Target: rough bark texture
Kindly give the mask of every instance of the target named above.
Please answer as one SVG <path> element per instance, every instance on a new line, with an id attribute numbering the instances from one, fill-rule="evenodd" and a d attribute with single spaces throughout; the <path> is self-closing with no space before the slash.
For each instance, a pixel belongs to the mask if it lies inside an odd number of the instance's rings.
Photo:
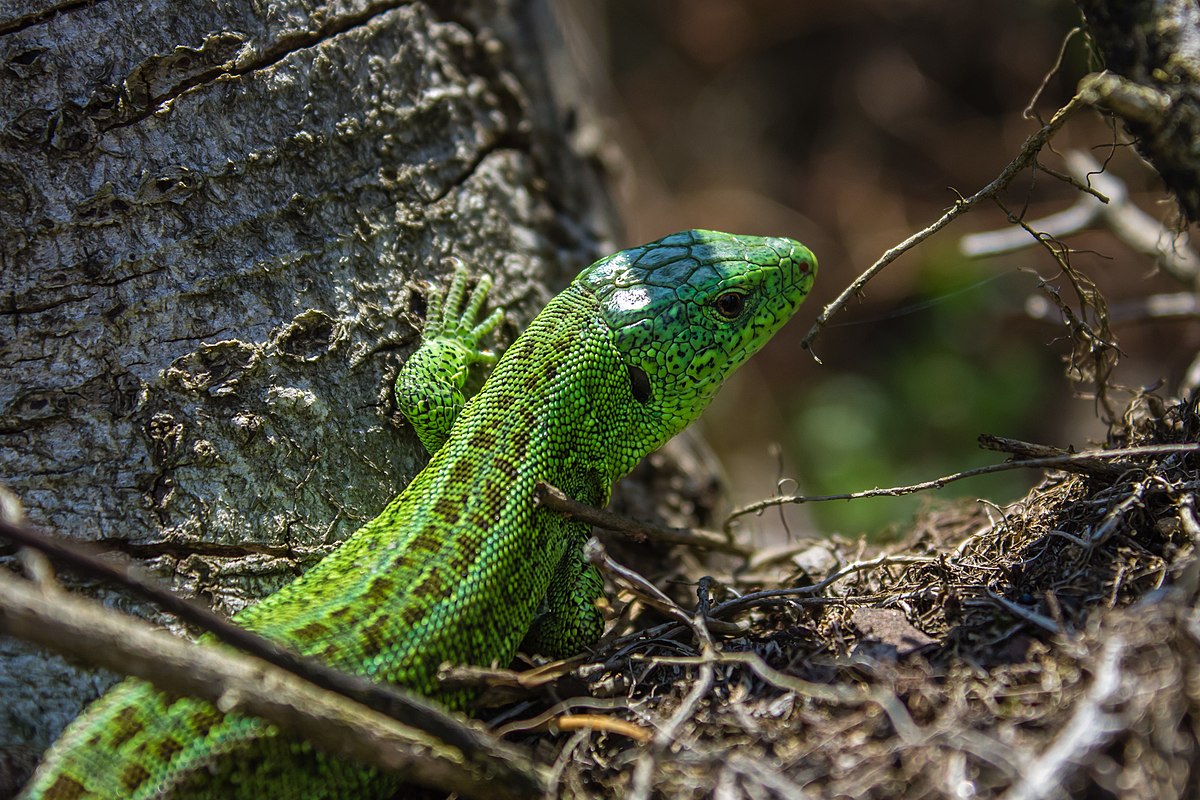
<path id="1" fill-rule="evenodd" d="M 1121 116 L 1131 134 L 1138 139 L 1138 148 L 1156 168 L 1178 200 L 1183 213 L 1192 223 L 1200 222 L 1200 10 L 1194 0 L 1076 0 L 1086 18 L 1089 32 L 1108 69 L 1124 79 L 1124 85 L 1114 86 L 1104 104 Z"/>
<path id="2" fill-rule="evenodd" d="M 396 415 L 389 388 L 398 366 L 415 345 L 428 280 L 447 275 L 449 255 L 498 277 L 494 298 L 512 311 L 503 338 L 509 338 L 565 280 L 611 242 L 613 218 L 596 175 L 568 141 L 567 112 L 554 98 L 574 94 L 550 81 L 546 55 L 557 47 L 543 3 L 439 2 L 218 3 L 213 0 L 139 0 L 116 3 L 55 3 L 0 1 L 0 481 L 19 495 L 32 521 L 127 552 L 224 611 L 233 611 L 281 585 L 376 513 L 424 462 L 420 444 Z M 0 638 L 0 760 L 25 749 L 36 754 L 109 679 Z"/>

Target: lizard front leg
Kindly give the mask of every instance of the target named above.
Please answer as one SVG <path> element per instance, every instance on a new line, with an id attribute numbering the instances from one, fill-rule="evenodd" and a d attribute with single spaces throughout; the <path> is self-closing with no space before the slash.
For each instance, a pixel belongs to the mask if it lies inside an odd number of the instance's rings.
<path id="1" fill-rule="evenodd" d="M 492 283 L 490 275 L 481 276 L 464 304 L 468 274 L 465 266 L 457 261 L 450 286 L 444 298 L 436 290 L 430 297 L 421 346 L 405 364 L 397 376 L 395 395 L 398 407 L 413 427 L 429 453 L 434 454 L 444 443 L 465 401 L 463 390 L 471 364 L 478 363 L 492 364 L 497 356 L 480 348 L 480 341 L 498 326 L 503 318 L 503 309 L 497 309 L 481 321 L 477 321 Z"/>

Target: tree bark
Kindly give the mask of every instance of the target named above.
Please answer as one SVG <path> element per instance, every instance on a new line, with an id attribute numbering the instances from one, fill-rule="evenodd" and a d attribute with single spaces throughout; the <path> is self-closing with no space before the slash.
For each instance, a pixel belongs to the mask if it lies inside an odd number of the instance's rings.
<path id="1" fill-rule="evenodd" d="M 1076 0 L 1086 18 L 1089 33 L 1107 68 L 1117 79 L 1108 83 L 1099 102 L 1122 118 L 1130 133 L 1136 138 L 1139 151 L 1151 162 L 1179 203 L 1181 211 L 1191 223 L 1200 222 L 1200 10 L 1194 0 Z"/>
<path id="2" fill-rule="evenodd" d="M 571 275 L 612 243 L 615 219 L 593 162 L 572 147 L 571 114 L 556 98 L 577 99 L 545 3 L 435 2 L 219 3 L 203 0 L 0 3 L 0 479 L 19 497 L 32 521 L 127 554 L 228 613 L 279 587 L 378 512 L 425 462 L 419 442 L 395 412 L 390 386 L 401 361 L 416 347 L 427 283 L 446 276 L 451 255 L 498 278 L 492 301 L 510 309 L 501 338 L 507 341 Z M 7 638 L 0 641 L 0 760 L 21 747 L 37 752 L 110 680 Z M 152 610 L 97 589 L 110 603 L 153 616 Z"/>

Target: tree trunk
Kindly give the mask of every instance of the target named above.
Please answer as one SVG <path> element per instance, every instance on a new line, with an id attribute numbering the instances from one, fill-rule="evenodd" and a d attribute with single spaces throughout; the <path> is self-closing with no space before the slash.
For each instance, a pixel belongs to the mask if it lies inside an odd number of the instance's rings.
<path id="1" fill-rule="evenodd" d="M 377 512 L 421 467 L 426 455 L 395 411 L 390 388 L 400 362 L 416 345 L 428 281 L 446 277 L 451 256 L 498 278 L 493 301 L 511 310 L 501 338 L 507 341 L 565 281 L 612 241 L 613 216 L 597 175 L 569 141 L 569 115 L 554 99 L 577 95 L 566 68 L 545 66 L 563 53 L 543 2 L 367 2 L 241 4 L 194 0 L 67 4 L 36 0 L 0 9 L 0 479 L 20 498 L 33 522 L 134 556 L 184 590 L 230 613 L 288 581 Z M 0 638 L 0 758 L 25 750 L 37 754 L 109 679 Z M 129 599 L 110 594 L 111 602 L 153 616 Z"/>
<path id="2" fill-rule="evenodd" d="M 1178 200 L 1181 211 L 1190 223 L 1200 222 L 1200 10 L 1194 0 L 1077 0 L 1077 5 L 1085 15 L 1089 33 L 1106 66 L 1117 78 L 1105 86 L 1101 102 L 1123 119 L 1130 133 L 1136 138 L 1139 151 L 1150 161 Z"/>

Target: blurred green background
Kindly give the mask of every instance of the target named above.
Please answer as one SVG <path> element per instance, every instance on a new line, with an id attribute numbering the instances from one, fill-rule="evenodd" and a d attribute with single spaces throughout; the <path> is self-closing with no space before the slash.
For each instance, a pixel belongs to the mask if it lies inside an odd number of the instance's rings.
<path id="1" fill-rule="evenodd" d="M 597 155 L 615 177 L 630 245 L 690 226 L 793 236 L 812 246 L 822 264 L 817 289 L 796 320 L 726 388 L 702 423 L 726 465 L 736 504 L 784 491 L 818 495 L 902 484 L 1002 460 L 975 445 L 980 432 L 1082 448 L 1105 435 L 1094 404 L 1063 377 L 1063 326 L 1029 318 L 1024 309 L 1042 277 L 1061 284 L 1056 263 L 1038 247 L 1003 257 L 969 260 L 958 254 L 960 236 L 1006 226 L 1005 212 L 993 203 L 968 214 L 887 268 L 816 342 L 819 365 L 798 344 L 818 311 L 882 253 L 938 217 L 959 193 L 970 195 L 997 175 L 1039 123 L 1023 114 L 1079 17 L 1071 3 L 1046 0 L 784 2 L 780 0 L 582 0 L 564 5 L 570 47 L 588 70 L 605 116 L 594 133 Z M 796 506 L 749 522 L 763 544 L 791 534 L 886 535 L 904 525 L 927 496 Z M 1198 324 L 1192 320 L 1118 327 L 1124 356 L 1115 379 L 1129 386 L 1174 385 L 1200 344 Z M 1106 119 L 1092 112 L 1077 115 L 1054 141 L 1054 150 L 1088 149 L 1127 183 L 1140 207 L 1166 220 L 1173 215 L 1156 178 Z M 1111 302 L 1180 289 L 1102 230 L 1072 238 L 1073 265 L 1094 279 Z M 1032 219 L 1074 203 L 1075 189 L 1032 169 L 1015 181 L 1003 200 Z M 1081 36 L 1074 36 L 1034 108 L 1045 119 L 1070 98 L 1078 79 L 1094 68 Z M 1021 496 L 1038 476 L 1012 472 L 951 485 L 934 497 L 972 497 L 1002 504 Z M 1046 150 L 1041 163 L 1062 171 L 1061 158 Z"/>

